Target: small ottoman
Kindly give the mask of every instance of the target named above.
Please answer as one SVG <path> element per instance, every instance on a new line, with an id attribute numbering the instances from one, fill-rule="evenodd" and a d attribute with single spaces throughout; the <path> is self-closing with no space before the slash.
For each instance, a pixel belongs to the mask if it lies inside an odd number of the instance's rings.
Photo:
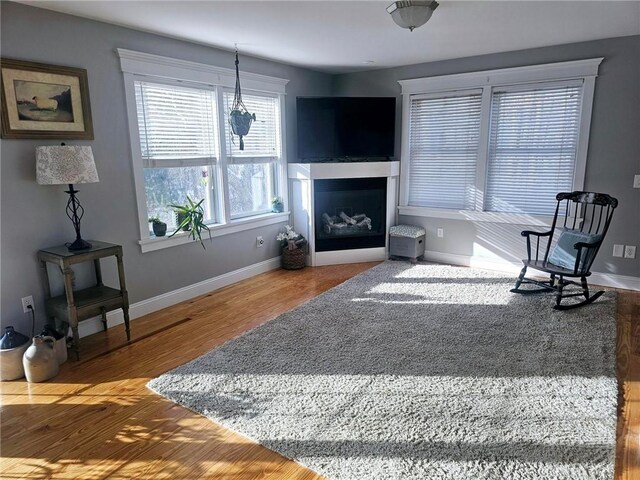
<path id="1" fill-rule="evenodd" d="M 390 257 L 406 257 L 410 258 L 412 262 L 416 262 L 418 258 L 424 254 L 425 250 L 425 241 L 426 231 L 423 227 L 408 225 L 397 225 L 390 228 L 390 242 L 389 253 Z"/>

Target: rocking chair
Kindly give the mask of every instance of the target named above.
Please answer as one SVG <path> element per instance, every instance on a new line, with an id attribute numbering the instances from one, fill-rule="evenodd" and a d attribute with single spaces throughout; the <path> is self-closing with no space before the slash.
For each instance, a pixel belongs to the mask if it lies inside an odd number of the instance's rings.
<path id="1" fill-rule="evenodd" d="M 586 278 L 591 275 L 590 269 L 609 227 L 614 211 L 618 204 L 618 200 L 606 194 L 576 191 L 569 193 L 560 193 L 556 196 L 557 204 L 550 232 L 521 231 L 521 235 L 527 238 L 527 259 L 522 260 L 524 265 L 514 287 L 510 292 L 524 294 L 531 294 L 554 291 L 556 295 L 556 304 L 553 309 L 564 310 L 580 307 L 592 303 L 605 292 L 590 293 Z M 525 277 L 528 267 L 550 274 L 550 280 L 540 281 Z M 552 249 L 553 240 L 559 216 L 563 224 L 557 241 Z M 584 300 L 578 303 L 562 304 L 563 298 L 584 296 Z M 576 285 L 583 290 L 577 293 L 564 293 L 564 288 L 569 285 Z M 521 288 L 521 284 L 534 284 L 541 288 L 527 289 Z M 540 259 L 541 247 L 541 239 L 547 239 L 544 246 L 544 256 Z M 532 256 L 532 238 L 535 242 L 535 257 Z M 580 278 L 580 283 L 564 279 L 566 278 Z"/>

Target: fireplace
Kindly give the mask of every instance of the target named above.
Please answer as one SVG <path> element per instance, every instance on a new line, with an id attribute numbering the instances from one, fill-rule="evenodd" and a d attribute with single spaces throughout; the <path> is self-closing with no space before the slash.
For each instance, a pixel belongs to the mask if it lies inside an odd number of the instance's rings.
<path id="1" fill-rule="evenodd" d="M 321 179 L 314 181 L 315 251 L 320 252 L 380 247 L 384 247 L 386 238 L 386 187 L 387 179 L 383 177 L 371 178 Z"/>
<path id="2" fill-rule="evenodd" d="M 288 164 L 291 220 L 296 231 L 303 234 L 309 241 L 309 252 L 308 263 L 313 266 L 385 260 L 387 256 L 389 228 L 396 220 L 399 168 L 399 161 L 383 161 L 385 162 L 293 163 Z"/>

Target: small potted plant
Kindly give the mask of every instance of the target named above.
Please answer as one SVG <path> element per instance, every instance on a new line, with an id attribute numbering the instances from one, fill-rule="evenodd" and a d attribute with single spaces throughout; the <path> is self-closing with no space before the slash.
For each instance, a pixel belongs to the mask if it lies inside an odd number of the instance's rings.
<path id="1" fill-rule="evenodd" d="M 189 231 L 189 236 L 195 240 L 199 241 L 205 250 L 206 248 L 202 239 L 202 232 L 207 231 L 211 240 L 211 233 L 209 228 L 204 221 L 204 209 L 202 206 L 204 199 L 196 203 L 187 196 L 187 203 L 184 205 L 169 205 L 176 213 L 178 223 L 175 231 L 169 237 L 173 236 L 181 230 L 185 231 Z"/>
<path id="2" fill-rule="evenodd" d="M 153 232 L 156 237 L 162 237 L 166 235 L 167 225 L 165 222 L 161 221 L 159 217 L 151 217 L 148 222 L 152 224 L 152 226 Z"/>
<path id="3" fill-rule="evenodd" d="M 282 198 L 279 196 L 274 196 L 271 203 L 272 203 L 272 212 L 277 213 L 283 212 L 284 210 L 284 204 Z"/>
<path id="4" fill-rule="evenodd" d="M 304 236 L 295 232 L 291 226 L 285 224 L 285 231 L 278 234 L 276 238 L 280 243 L 282 251 L 282 268 L 292 270 L 304 268 L 306 264 L 306 249 L 307 241 Z"/>

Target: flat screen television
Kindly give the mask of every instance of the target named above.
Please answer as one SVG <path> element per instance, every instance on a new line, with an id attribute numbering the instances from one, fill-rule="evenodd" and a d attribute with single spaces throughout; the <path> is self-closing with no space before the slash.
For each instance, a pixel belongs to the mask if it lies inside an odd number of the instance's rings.
<path id="1" fill-rule="evenodd" d="M 394 154 L 395 124 L 395 97 L 297 97 L 297 123 L 298 155 L 299 161 L 322 161 L 348 159 L 365 161 L 390 159 Z"/>

